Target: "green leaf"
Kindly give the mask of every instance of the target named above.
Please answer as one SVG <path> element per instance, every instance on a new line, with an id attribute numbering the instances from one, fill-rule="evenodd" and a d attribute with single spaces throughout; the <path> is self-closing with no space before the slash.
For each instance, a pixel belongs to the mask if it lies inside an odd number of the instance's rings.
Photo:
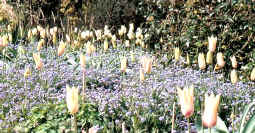
<path id="1" fill-rule="evenodd" d="M 251 103 L 245 107 L 245 108 L 241 121 L 240 131 L 239 129 L 240 133 L 247 133 L 243 131 L 246 131 L 244 129 L 246 128 L 244 124 L 245 124 L 247 113 L 248 115 L 248 112 L 250 109 L 255 103 L 255 102 Z M 253 121 L 252 123 L 254 123 Z"/>
<path id="2" fill-rule="evenodd" d="M 250 118 L 246 125 L 243 131 L 245 132 L 243 133 L 254 133 L 255 131 L 255 116 L 254 114 L 251 118 L 251 120 Z"/>

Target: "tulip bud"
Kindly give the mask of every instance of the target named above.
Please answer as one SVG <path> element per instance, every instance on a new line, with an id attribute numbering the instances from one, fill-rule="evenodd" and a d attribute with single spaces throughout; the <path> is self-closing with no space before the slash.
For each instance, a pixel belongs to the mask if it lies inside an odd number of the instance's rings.
<path id="1" fill-rule="evenodd" d="M 57 41 L 57 36 L 54 32 L 52 41 L 53 45 L 55 45 Z"/>
<path id="2" fill-rule="evenodd" d="M 113 46 L 113 48 L 116 48 L 117 47 L 116 42 L 116 35 L 115 35 L 113 36 L 112 37 L 111 42 Z"/>
<path id="3" fill-rule="evenodd" d="M 178 47 L 177 46 L 174 50 L 175 60 L 176 62 L 179 61 L 181 54 L 180 48 Z"/>
<path id="4" fill-rule="evenodd" d="M 124 57 L 121 59 L 121 70 L 122 72 L 126 72 L 127 64 L 127 59 L 128 58 Z"/>
<path id="5" fill-rule="evenodd" d="M 13 41 L 13 37 L 11 33 L 8 33 L 8 41 L 11 42 Z"/>
<path id="6" fill-rule="evenodd" d="M 128 40 L 125 41 L 125 45 L 128 49 L 130 46 L 130 41 Z"/>
<path id="7" fill-rule="evenodd" d="M 44 29 L 40 30 L 40 37 L 43 39 L 47 38 L 46 37 L 46 31 L 47 30 Z"/>
<path id="8" fill-rule="evenodd" d="M 209 51 L 214 52 L 215 52 L 216 49 L 217 37 L 211 36 L 212 37 L 208 37 L 208 43 L 209 41 L 208 49 Z"/>
<path id="9" fill-rule="evenodd" d="M 104 41 L 104 51 L 107 51 L 109 46 L 108 41 L 106 38 Z"/>
<path id="10" fill-rule="evenodd" d="M 69 44 L 71 41 L 71 39 L 69 35 L 67 33 L 66 36 L 66 40 Z"/>
<path id="11" fill-rule="evenodd" d="M 141 60 L 142 67 L 146 73 L 150 73 L 152 68 L 152 59 L 147 57 L 142 57 Z"/>
<path id="12" fill-rule="evenodd" d="M 38 33 L 37 28 L 33 28 L 32 30 L 32 34 L 33 36 L 37 36 Z"/>
<path id="13" fill-rule="evenodd" d="M 140 68 L 140 80 L 142 83 L 145 79 L 145 77 L 143 68 Z"/>
<path id="14" fill-rule="evenodd" d="M 4 47 L 8 46 L 8 42 L 9 44 L 8 40 L 8 36 L 6 35 L 5 34 L 2 38 L 2 46 Z"/>
<path id="15" fill-rule="evenodd" d="M 214 94 L 211 94 L 211 96 L 208 96 L 206 93 L 205 98 L 205 107 L 204 112 L 202 117 L 203 125 L 204 126 L 210 128 L 214 127 L 216 125 L 217 121 L 217 116 L 218 108 L 220 100 L 220 95 L 217 95 L 215 98 Z"/>
<path id="16" fill-rule="evenodd" d="M 238 75 L 236 70 L 234 68 L 231 72 L 230 76 L 231 82 L 231 83 L 236 84 L 238 81 Z"/>
<path id="17" fill-rule="evenodd" d="M 24 78 L 28 78 L 31 74 L 31 70 L 28 68 L 27 67 L 24 73 Z"/>
<path id="18" fill-rule="evenodd" d="M 33 53 L 33 57 L 35 61 L 36 65 L 36 67 L 39 71 L 43 66 L 43 64 L 41 60 L 40 55 L 39 53 Z"/>
<path id="19" fill-rule="evenodd" d="M 225 64 L 224 57 L 223 53 L 219 52 L 218 54 L 217 52 L 217 64 L 219 68 L 219 69 L 224 67 Z"/>
<path id="20" fill-rule="evenodd" d="M 198 60 L 198 64 L 200 69 L 202 70 L 206 68 L 206 64 L 204 54 L 203 53 L 199 53 Z"/>
<path id="21" fill-rule="evenodd" d="M 178 87 L 177 88 L 177 92 L 179 97 L 179 101 L 181 106 L 181 111 L 183 115 L 187 118 L 188 118 L 193 115 L 194 111 L 194 93 L 193 95 L 194 87 L 192 86 L 188 88 L 184 88 L 183 90 Z"/>
<path id="22" fill-rule="evenodd" d="M 252 81 L 255 81 L 255 69 L 254 67 L 251 73 L 250 78 Z"/>
<path id="23" fill-rule="evenodd" d="M 236 58 L 237 57 L 234 56 L 230 57 L 230 58 L 232 66 L 232 68 L 236 69 L 237 67 L 237 63 Z"/>
<path id="24" fill-rule="evenodd" d="M 190 59 L 189 54 L 187 54 L 186 61 L 187 65 L 190 65 Z"/>
<path id="25" fill-rule="evenodd" d="M 78 112 L 79 108 L 78 99 L 78 88 L 72 87 L 71 89 L 67 84 L 66 89 L 66 99 L 67 107 L 70 113 L 73 115 Z"/>
<path id="26" fill-rule="evenodd" d="M 85 68 L 86 64 L 86 59 L 85 54 L 84 56 L 81 52 L 80 57 L 80 64 L 82 68 Z"/>
<path id="27" fill-rule="evenodd" d="M 40 51 L 43 46 L 45 42 L 42 38 L 38 43 L 37 47 L 37 51 Z"/>
<path id="28" fill-rule="evenodd" d="M 32 31 L 30 29 L 28 32 L 28 37 L 27 37 L 30 41 L 32 38 Z"/>
<path id="29" fill-rule="evenodd" d="M 213 52 L 209 51 L 207 52 L 206 63 L 208 64 L 212 64 L 213 62 Z"/>
<path id="30" fill-rule="evenodd" d="M 65 50 L 66 44 L 65 42 L 61 41 L 59 46 L 58 49 L 58 56 L 62 56 Z"/>
<path id="31" fill-rule="evenodd" d="M 135 33 L 134 35 L 133 31 L 129 31 L 127 35 L 129 39 L 130 40 L 136 39 L 135 38 Z"/>

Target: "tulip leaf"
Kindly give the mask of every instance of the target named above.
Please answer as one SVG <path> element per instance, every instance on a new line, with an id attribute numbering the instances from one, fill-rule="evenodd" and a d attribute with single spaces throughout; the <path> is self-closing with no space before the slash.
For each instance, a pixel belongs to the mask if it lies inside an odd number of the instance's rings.
<path id="1" fill-rule="evenodd" d="M 254 133 L 255 131 L 255 116 L 254 114 L 251 118 L 251 120 L 250 118 L 246 125 L 243 131 L 245 133 Z"/>
<path id="2" fill-rule="evenodd" d="M 217 117 L 217 123 L 215 127 L 211 128 L 211 133 L 229 133 L 229 132 L 223 120 L 219 117 Z M 210 133 L 209 129 L 207 128 L 203 128 L 201 124 L 201 120 L 199 123 L 196 123 L 196 128 L 198 133 Z"/>
<path id="3" fill-rule="evenodd" d="M 241 120 L 240 133 L 246 133 L 244 129 L 246 129 L 247 125 L 248 127 L 248 123 L 245 128 L 245 126 L 246 117 L 248 113 L 248 112 L 255 103 L 255 102 L 253 102 L 251 103 L 245 107 L 245 109 Z M 251 122 L 251 126 L 252 124 L 253 123 L 255 122 Z"/>

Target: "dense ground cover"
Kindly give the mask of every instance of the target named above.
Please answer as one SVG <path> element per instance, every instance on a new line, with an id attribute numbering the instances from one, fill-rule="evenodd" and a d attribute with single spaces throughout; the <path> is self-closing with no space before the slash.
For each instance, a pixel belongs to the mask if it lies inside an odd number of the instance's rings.
<path id="1" fill-rule="evenodd" d="M 0 13 L 1 17 L 0 60 L 0 128 L 1 132 L 72 132 L 73 117 L 67 107 L 66 99 L 67 85 L 74 86 L 79 89 L 79 109 L 77 113 L 77 120 L 78 132 L 87 131 L 92 127 L 99 129 L 99 132 L 140 132 L 184 132 L 190 127 L 192 132 L 200 132 L 201 120 L 205 104 L 205 94 L 220 94 L 220 103 L 218 111 L 219 120 L 211 132 L 252 132 L 255 119 L 253 113 L 255 108 L 250 108 L 254 102 L 255 88 L 253 71 L 255 58 L 254 45 L 254 2 L 214 2 L 210 3 L 189 1 L 185 2 L 174 2 L 132 1 L 122 10 L 123 3 L 121 1 L 109 2 L 103 10 L 94 11 L 104 5 L 88 2 L 80 8 L 76 2 L 66 1 L 59 3 L 50 2 L 46 0 L 41 3 L 34 1 L 30 3 L 17 2 L 11 5 L 1 2 Z M 177 91 L 178 87 L 185 88 L 194 85 L 194 113 L 188 120 L 183 116 Z M 85 26 L 78 25 L 78 29 L 74 24 L 83 20 L 76 20 L 78 14 L 86 16 Z M 145 80 L 141 81 L 143 71 L 147 72 L 147 64 L 144 57 L 152 67 L 151 72 L 145 74 Z M 55 4 L 60 4 L 52 13 L 43 10 Z M 129 13 L 136 15 L 129 21 L 123 19 L 131 17 L 126 14 L 134 7 L 140 7 Z M 86 65 L 83 69 L 80 54 L 85 54 Z M 217 37 L 215 45 L 207 38 L 213 35 Z M 89 12 L 93 12 L 99 16 L 94 18 Z M 235 55 L 237 62 L 233 63 L 231 59 Z M 201 53 L 207 53 L 205 59 Z M 85 96 L 82 95 L 85 84 Z M 78 12 L 74 12 L 81 8 L 84 10 Z M 35 53 L 40 54 L 40 60 Z M 218 59 L 218 53 L 223 57 Z M 134 25 L 128 23 L 131 22 L 135 21 Z M 102 17 L 105 12 L 109 14 Z"/>

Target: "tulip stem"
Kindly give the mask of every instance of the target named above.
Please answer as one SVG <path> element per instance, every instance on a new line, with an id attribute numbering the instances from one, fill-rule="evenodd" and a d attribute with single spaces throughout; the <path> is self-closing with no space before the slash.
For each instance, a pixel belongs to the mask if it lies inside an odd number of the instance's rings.
<path id="1" fill-rule="evenodd" d="M 175 120 L 174 122 L 175 118 L 174 120 L 175 116 L 175 103 L 174 101 L 172 112 L 173 110 L 172 121 L 172 126 L 171 133 L 175 132 L 174 131 L 174 124 Z"/>
<path id="2" fill-rule="evenodd" d="M 209 128 L 209 133 L 211 133 L 211 128 Z"/>
<path id="3" fill-rule="evenodd" d="M 73 114 L 73 129 L 74 133 L 78 133 L 77 128 L 77 121 L 76 114 Z"/>
<path id="4" fill-rule="evenodd" d="M 86 87 L 85 80 L 85 69 L 83 69 L 83 89 L 82 100 L 86 99 L 85 98 L 85 85 Z"/>
<path id="5" fill-rule="evenodd" d="M 188 126 L 188 133 L 191 133 L 190 128 L 190 120 L 191 119 L 187 118 L 188 120 L 188 124 L 187 122 Z"/>

